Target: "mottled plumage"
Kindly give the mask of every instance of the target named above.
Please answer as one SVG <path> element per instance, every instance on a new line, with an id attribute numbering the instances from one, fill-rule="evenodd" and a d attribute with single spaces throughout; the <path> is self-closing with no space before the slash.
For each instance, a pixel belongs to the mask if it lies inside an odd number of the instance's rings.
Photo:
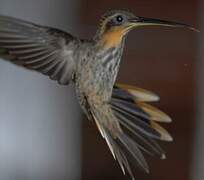
<path id="1" fill-rule="evenodd" d="M 168 132 L 159 125 L 158 122 L 171 122 L 171 118 L 156 108 L 146 103 L 159 100 L 158 96 L 146 90 L 125 85 L 115 84 L 116 78 L 118 73 L 127 33 L 132 29 L 139 26 L 150 25 L 158 25 L 174 27 L 185 27 L 195 30 L 194 28 L 184 24 L 135 16 L 131 13 L 126 11 L 117 10 L 107 12 L 101 19 L 97 33 L 92 40 L 83 40 L 57 29 L 41 26 L 11 17 L 4 16 L 0 16 L 0 56 L 16 64 L 39 72 L 48 76 L 59 83 L 65 85 L 71 82 L 75 84 L 77 97 L 83 110 L 89 119 L 95 121 L 98 128 L 103 137 L 106 141 L 115 159 L 117 159 L 123 172 L 127 171 L 133 180 L 134 178 L 129 162 L 130 159 L 134 159 L 137 166 L 147 172 L 150 171 L 141 151 L 161 158 L 165 158 L 165 154 L 155 140 L 173 141 Z"/>

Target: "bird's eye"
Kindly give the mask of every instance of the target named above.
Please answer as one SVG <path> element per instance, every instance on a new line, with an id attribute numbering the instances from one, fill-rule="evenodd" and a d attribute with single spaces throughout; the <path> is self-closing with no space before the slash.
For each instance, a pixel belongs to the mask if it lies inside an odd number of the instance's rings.
<path id="1" fill-rule="evenodd" d="M 123 17 L 120 15 L 119 14 L 116 18 L 117 22 L 120 23 L 123 21 Z"/>

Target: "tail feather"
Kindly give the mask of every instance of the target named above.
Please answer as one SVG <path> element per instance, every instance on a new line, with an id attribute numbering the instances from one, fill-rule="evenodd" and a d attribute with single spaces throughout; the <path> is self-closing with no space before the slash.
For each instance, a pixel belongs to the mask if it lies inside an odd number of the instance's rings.
<path id="1" fill-rule="evenodd" d="M 138 146 L 139 145 L 130 138 L 130 137 L 123 133 L 124 134 L 120 134 L 118 137 L 119 140 L 128 152 L 136 161 L 138 166 L 146 172 L 149 173 L 149 168 L 143 155 L 139 149 Z"/>
<path id="2" fill-rule="evenodd" d="M 120 109 L 124 111 L 125 112 L 129 112 L 127 113 L 131 114 L 135 116 L 138 116 L 143 117 L 143 118 L 148 120 L 150 118 L 148 114 L 140 108 L 135 108 L 135 104 L 134 104 L 130 102 L 125 102 L 127 101 L 112 98 L 111 103 L 112 106 L 118 108 L 116 109 Z"/>
<path id="3" fill-rule="evenodd" d="M 170 117 L 166 114 L 160 110 L 148 104 L 144 103 L 143 103 L 139 102 L 141 103 L 136 103 L 136 107 L 137 106 L 142 109 L 142 111 L 149 115 L 149 119 L 155 121 L 167 123 L 170 123 L 172 121 Z"/>
<path id="4" fill-rule="evenodd" d="M 157 101 L 159 100 L 159 96 L 158 96 L 152 92 L 144 89 L 128 85 L 120 84 L 116 84 L 115 86 L 114 84 L 113 97 L 114 97 L 126 100 L 127 101 L 148 102 L 152 102 Z"/>
<path id="5" fill-rule="evenodd" d="M 130 133 L 133 135 L 131 137 L 137 142 L 140 149 L 145 152 L 149 154 L 149 155 L 156 156 L 162 159 L 166 158 L 165 157 L 165 152 L 163 151 L 155 140 L 143 134 L 138 131 L 136 131 L 128 126 L 128 125 L 122 122 L 121 121 L 121 125 L 125 128 L 123 129 L 131 132 Z M 125 132 L 127 131 L 123 131 Z"/>
<path id="6" fill-rule="evenodd" d="M 141 169 L 148 173 L 149 171 L 149 169 L 144 157 L 138 147 L 138 144 L 125 134 L 121 134 L 116 138 L 118 139 L 114 139 L 108 131 L 104 131 L 105 133 L 105 139 L 108 145 L 111 150 L 114 157 L 118 162 L 124 174 L 126 169 L 132 179 L 133 180 L 135 179 L 129 164 L 130 159 L 128 159 L 128 155 L 132 158 L 136 160 L 136 165 Z"/>
<path id="7" fill-rule="evenodd" d="M 113 154 L 114 158 L 117 159 L 120 166 L 123 172 L 124 175 L 125 173 L 125 167 L 126 169 L 132 178 L 133 180 L 134 178 L 134 177 L 129 164 L 127 159 L 125 155 L 119 146 L 107 130 L 106 133 L 106 142 L 112 146 Z"/>
<path id="8" fill-rule="evenodd" d="M 117 94 L 117 93 L 117 91 L 113 91 L 113 94 L 116 94 L 118 95 L 117 96 L 115 95 L 112 96 L 112 99 L 111 104 L 116 107 L 118 107 L 124 110 L 129 112 L 134 115 L 142 117 L 146 119 L 147 119 L 160 122 L 164 122 L 168 123 L 172 121 L 170 117 L 166 114 L 160 110 L 146 103 L 142 102 L 138 102 L 132 99 L 132 100 L 129 99 L 127 100 L 123 98 L 120 98 L 120 94 Z M 129 94 L 127 91 L 126 93 Z M 123 92 L 125 93 L 125 91 Z"/>
<path id="9" fill-rule="evenodd" d="M 159 97 L 152 92 L 131 86 L 121 85 L 115 85 L 113 91 L 112 99 L 110 103 L 112 109 L 120 124 L 122 128 L 124 133 L 119 138 L 123 137 L 124 138 L 119 140 L 122 141 L 124 146 L 129 148 L 133 146 L 130 145 L 134 145 L 134 151 L 138 154 L 138 149 L 145 152 L 153 156 L 161 157 L 161 159 L 165 159 L 165 152 L 163 151 L 155 140 L 173 141 L 173 140 L 169 133 L 156 122 L 162 122 L 167 123 L 171 122 L 171 118 L 166 114 L 160 110 L 144 102 L 150 102 L 159 100 Z M 135 159 L 139 162 L 143 162 L 143 168 L 148 169 L 144 162 L 138 159 Z M 133 152 L 133 147 L 132 149 L 128 149 L 128 151 Z"/>
<path id="10" fill-rule="evenodd" d="M 157 133 L 158 131 L 161 136 L 160 139 L 164 141 L 173 141 L 173 139 L 171 135 L 169 134 L 167 130 L 166 130 L 161 126 L 157 123 L 152 121 L 151 122 L 151 127 L 157 131 Z"/>
<path id="11" fill-rule="evenodd" d="M 156 95 L 148 91 L 139 88 L 135 88 L 128 86 L 114 86 L 113 95 L 110 103 L 109 110 L 111 107 L 112 116 L 106 116 L 110 119 L 101 119 L 102 113 L 93 112 L 93 117 L 101 133 L 114 157 L 118 162 L 124 174 L 125 174 L 126 170 L 133 180 L 135 179 L 132 170 L 131 171 L 132 162 L 141 169 L 148 173 L 149 169 L 148 165 L 142 153 L 142 151 L 154 156 L 164 159 L 165 157 L 165 152 L 161 149 L 156 140 L 172 141 L 172 138 L 168 132 L 156 122 L 166 122 L 166 123 L 171 121 L 170 117 L 161 111 L 154 107 L 145 103 L 146 102 L 155 101 L 159 99 Z M 114 122 L 115 123 L 120 126 L 115 126 Z M 116 130 L 118 132 L 112 132 Z M 114 129 L 110 127 L 115 127 Z M 124 88 L 128 87 L 128 89 Z"/>
<path id="12" fill-rule="evenodd" d="M 117 110 L 113 109 L 116 116 L 121 124 L 125 124 L 130 128 L 128 129 L 132 129 L 132 130 L 137 132 L 138 131 L 145 135 L 149 136 L 155 139 L 161 139 L 161 135 L 154 129 L 150 127 L 150 125 L 145 122 L 141 121 L 138 117 L 133 116 L 130 114 L 126 114 Z"/>
<path id="13" fill-rule="evenodd" d="M 115 160 L 116 159 L 117 160 L 124 174 L 126 169 L 132 179 L 133 180 L 135 179 L 133 174 L 129 163 L 131 159 L 135 159 L 135 163 L 138 167 L 146 172 L 149 172 L 149 169 L 147 164 L 139 148 L 139 145 L 135 142 L 127 135 L 121 132 L 122 133 L 117 134 L 117 137 L 116 137 L 112 134 L 114 134 L 111 130 L 104 126 L 104 124 L 100 122 L 94 114 L 93 113 L 93 117 L 102 136 L 105 139 L 108 146 Z"/>
<path id="14" fill-rule="evenodd" d="M 163 122 L 167 123 L 171 122 L 171 118 L 166 114 L 160 110 L 150 105 L 143 102 L 139 102 L 132 99 L 132 101 L 120 98 L 119 93 L 118 95 L 113 89 L 113 95 L 111 102 L 110 103 L 112 107 L 112 109 L 117 116 L 119 116 L 119 120 L 124 122 L 130 126 L 130 127 L 138 130 L 143 131 L 144 134 L 148 135 L 153 138 L 162 140 L 167 141 L 172 141 L 172 138 L 168 132 L 157 123 L 155 122 Z M 121 89 L 121 91 L 122 91 L 128 95 L 131 93 L 129 91 L 125 89 Z M 117 94 L 117 99 L 114 95 L 115 94 Z M 119 89 L 118 87 L 115 89 Z"/>

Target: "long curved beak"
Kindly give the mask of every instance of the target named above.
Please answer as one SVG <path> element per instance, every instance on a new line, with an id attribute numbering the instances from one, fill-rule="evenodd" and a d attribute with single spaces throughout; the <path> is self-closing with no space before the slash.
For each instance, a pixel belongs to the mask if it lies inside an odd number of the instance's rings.
<path id="1" fill-rule="evenodd" d="M 199 30 L 189 25 L 182 23 L 181 23 L 170 21 L 163 20 L 150 18 L 141 17 L 137 17 L 129 20 L 132 25 L 135 26 L 162 26 L 171 27 L 186 28 L 197 32 L 201 32 Z"/>

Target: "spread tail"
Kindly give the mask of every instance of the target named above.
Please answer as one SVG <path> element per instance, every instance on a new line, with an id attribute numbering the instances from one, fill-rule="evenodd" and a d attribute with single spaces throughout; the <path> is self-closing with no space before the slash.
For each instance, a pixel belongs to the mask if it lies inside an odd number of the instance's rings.
<path id="1" fill-rule="evenodd" d="M 119 124 L 121 129 L 116 133 L 114 132 L 100 121 L 99 121 L 94 117 L 97 125 L 102 135 L 106 141 L 114 157 L 118 162 L 124 174 L 127 171 L 133 180 L 134 180 L 134 176 L 131 169 L 131 165 L 134 164 L 144 171 L 148 173 L 149 169 L 144 157 L 142 151 L 154 156 L 164 159 L 165 157 L 165 152 L 161 149 L 156 140 L 171 141 L 173 140 L 169 133 L 157 123 L 162 122 L 167 123 L 171 122 L 171 118 L 167 115 L 161 111 L 154 107 L 146 103 L 159 100 L 158 96 L 148 91 L 142 89 L 129 86 L 121 85 L 115 85 L 113 91 L 112 98 L 110 103 L 111 107 L 111 111 L 113 112 L 115 118 Z"/>

